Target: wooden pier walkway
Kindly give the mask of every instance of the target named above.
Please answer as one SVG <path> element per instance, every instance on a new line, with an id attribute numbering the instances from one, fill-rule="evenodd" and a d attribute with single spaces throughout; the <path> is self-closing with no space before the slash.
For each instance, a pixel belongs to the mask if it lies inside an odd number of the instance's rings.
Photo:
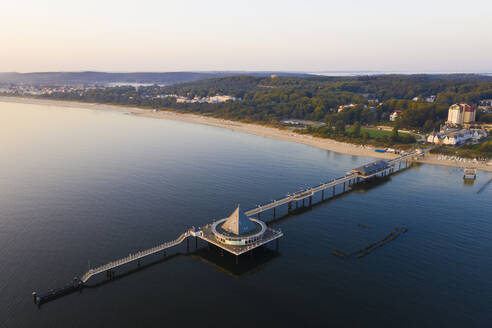
<path id="1" fill-rule="evenodd" d="M 86 283 L 91 277 L 98 274 L 115 268 L 140 259 L 145 257 L 156 253 L 161 252 L 167 249 L 175 246 L 181 243 L 188 237 L 192 235 L 197 235 L 194 231 L 190 230 L 181 234 L 179 237 L 172 241 L 164 243 L 149 249 L 142 251 L 140 251 L 134 254 L 130 254 L 126 257 L 115 261 L 110 262 L 106 264 L 93 269 L 89 269 L 80 279 L 82 283 Z"/>
<path id="2" fill-rule="evenodd" d="M 315 193 L 319 192 L 323 192 L 328 189 L 332 188 L 333 196 L 335 191 L 333 188 L 343 184 L 343 192 L 345 192 L 347 182 L 349 186 L 360 182 L 360 181 L 369 179 L 379 175 L 388 175 L 395 172 L 395 166 L 405 161 L 411 160 L 425 155 L 425 151 L 418 150 L 398 157 L 394 159 L 387 161 L 387 166 L 382 170 L 369 175 L 365 175 L 355 172 L 348 172 L 345 176 L 337 178 L 313 187 L 290 194 L 285 197 L 257 207 L 244 213 L 249 216 L 257 215 L 260 213 L 294 201 L 299 201 L 314 196 Z M 324 199 L 324 192 L 323 197 Z"/>

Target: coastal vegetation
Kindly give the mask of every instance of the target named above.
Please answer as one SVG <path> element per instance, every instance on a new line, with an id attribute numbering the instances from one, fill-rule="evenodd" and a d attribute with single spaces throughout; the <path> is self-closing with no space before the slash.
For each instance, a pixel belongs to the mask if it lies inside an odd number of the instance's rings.
<path id="1" fill-rule="evenodd" d="M 155 85 L 138 87 L 126 86 L 87 89 L 83 91 L 65 92 L 54 92 L 41 97 L 81 101 L 145 107 L 155 109 L 169 109 L 234 120 L 279 126 L 283 120 L 290 119 L 306 120 L 325 123 L 324 126 L 307 128 L 301 133 L 308 133 L 319 136 L 356 142 L 386 145 L 415 143 L 415 139 L 412 135 L 398 134 L 394 135 L 367 129 L 368 125 L 387 125 L 392 124 L 389 120 L 390 114 L 397 110 L 402 112 L 397 120 L 398 128 L 422 132 L 429 132 L 437 129 L 447 118 L 448 107 L 453 103 L 462 101 L 476 103 L 481 99 L 492 98 L 492 77 L 468 74 L 456 74 L 454 75 L 391 75 L 348 77 L 311 76 L 305 77 L 273 76 L 233 76 L 201 80 L 164 86 Z M 212 97 L 218 95 L 226 95 L 232 98 L 222 102 L 203 102 L 204 97 Z M 492 114 L 479 113 L 477 117 L 485 122 L 492 122 Z M 435 96 L 431 102 L 426 99 L 431 95 Z M 361 126 L 353 131 L 353 126 Z"/>

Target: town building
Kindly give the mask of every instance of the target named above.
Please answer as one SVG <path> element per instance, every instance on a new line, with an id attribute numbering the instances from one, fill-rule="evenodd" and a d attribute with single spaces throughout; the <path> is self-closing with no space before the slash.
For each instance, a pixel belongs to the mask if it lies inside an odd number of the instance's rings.
<path id="1" fill-rule="evenodd" d="M 477 141 L 488 136 L 487 131 L 484 129 L 473 129 L 475 130 L 471 130 L 473 134 L 472 137 L 474 141 Z"/>
<path id="2" fill-rule="evenodd" d="M 456 146 L 464 143 L 472 138 L 472 133 L 469 131 L 461 131 L 448 135 L 447 135 L 442 139 L 443 144 Z"/>
<path id="3" fill-rule="evenodd" d="M 403 114 L 403 112 L 399 110 L 396 110 L 392 112 L 390 116 L 390 121 L 394 121 Z"/>
<path id="4" fill-rule="evenodd" d="M 484 99 L 479 102 L 478 110 L 479 109 L 483 110 L 487 112 L 488 112 L 492 111 L 492 99 Z"/>
<path id="5" fill-rule="evenodd" d="M 480 106 L 488 106 L 492 107 L 492 99 L 482 99 L 484 100 L 480 100 L 479 103 Z"/>
<path id="6" fill-rule="evenodd" d="M 352 103 L 351 104 L 343 105 L 339 106 L 337 112 L 341 112 L 345 109 L 349 108 L 353 108 L 357 105 Z"/>
<path id="7" fill-rule="evenodd" d="M 442 144 L 456 146 L 470 141 L 477 142 L 481 139 L 487 137 L 487 133 L 485 130 L 477 129 L 463 129 L 459 130 L 450 131 L 442 132 L 434 132 L 427 137 L 427 142 L 435 144 Z"/>
<path id="8" fill-rule="evenodd" d="M 461 106 L 457 104 L 454 104 L 450 106 L 448 112 L 448 118 L 447 122 L 453 124 L 457 125 L 463 123 L 463 112 Z"/>
<path id="9" fill-rule="evenodd" d="M 427 142 L 429 143 L 438 144 L 441 142 L 441 137 L 444 135 L 436 132 L 432 132 L 427 138 Z"/>
<path id="10" fill-rule="evenodd" d="M 467 104 L 464 104 L 464 112 L 463 123 L 466 123 L 464 124 L 475 122 L 476 112 L 476 108 Z"/>
<path id="11" fill-rule="evenodd" d="M 448 117 L 447 124 L 461 125 L 473 122 L 475 121 L 476 109 L 472 106 L 468 104 L 462 102 L 458 104 L 454 104 L 449 107 L 448 113 Z"/>
<path id="12" fill-rule="evenodd" d="M 435 102 L 436 98 L 436 96 L 435 95 L 431 95 L 431 96 L 425 98 L 425 101 L 429 103 L 431 103 Z"/>

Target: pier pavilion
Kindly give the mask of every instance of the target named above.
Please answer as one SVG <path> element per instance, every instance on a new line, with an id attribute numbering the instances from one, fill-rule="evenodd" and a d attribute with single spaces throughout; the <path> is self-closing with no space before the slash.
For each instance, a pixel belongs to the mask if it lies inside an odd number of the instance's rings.
<path id="1" fill-rule="evenodd" d="M 281 231 L 270 228 L 262 221 L 248 217 L 239 206 L 229 217 L 216 221 L 201 228 L 196 237 L 200 238 L 236 256 L 236 261 L 238 260 L 238 256 L 275 240 L 278 248 L 278 239 L 284 235 Z"/>
<path id="2" fill-rule="evenodd" d="M 366 178 L 374 176 L 380 174 L 378 173 L 383 173 L 383 175 L 385 171 L 390 168 L 390 164 L 387 162 L 383 160 L 377 160 L 379 161 L 372 162 L 351 170 L 348 174 L 357 174 L 361 176 L 362 178 Z"/>

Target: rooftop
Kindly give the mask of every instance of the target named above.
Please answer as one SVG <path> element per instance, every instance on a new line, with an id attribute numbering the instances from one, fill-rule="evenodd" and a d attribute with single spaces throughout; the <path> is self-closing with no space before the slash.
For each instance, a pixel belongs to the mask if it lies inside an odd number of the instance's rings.
<path id="1" fill-rule="evenodd" d="M 238 206 L 236 209 L 219 228 L 223 229 L 226 232 L 231 233 L 237 236 L 249 234 L 257 230 L 258 230 L 257 224 L 250 220 L 250 218 L 245 215 L 238 204 Z"/>
<path id="2" fill-rule="evenodd" d="M 359 167 L 352 170 L 360 173 L 364 175 L 370 175 L 380 171 L 388 167 L 388 162 L 387 162 L 383 160 L 380 160 L 373 162 Z"/>

